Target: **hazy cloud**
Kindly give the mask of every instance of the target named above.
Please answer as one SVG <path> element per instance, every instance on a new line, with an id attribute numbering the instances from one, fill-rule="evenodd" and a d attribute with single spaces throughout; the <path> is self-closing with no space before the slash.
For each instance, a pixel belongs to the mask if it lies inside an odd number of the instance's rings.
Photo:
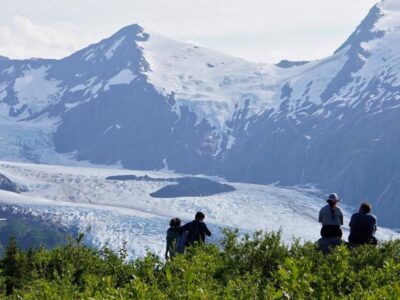
<path id="1" fill-rule="evenodd" d="M 39 24 L 24 16 L 16 15 L 12 19 L 7 25 L 0 26 L 0 54 L 14 58 L 42 57 L 43 58 L 59 58 L 71 54 L 76 50 L 87 45 L 88 41 L 93 39 L 89 33 L 83 29 L 71 23 L 54 23 L 48 26 Z"/>
<path id="2" fill-rule="evenodd" d="M 358 24 L 376 0 L 340 0 L 332 1 L 310 0 L 297 1 L 289 0 L 164 0 L 96 0 L 38 0 L 33 2 L 28 0 L 21 0 L 2 3 L 0 13 L 0 54 L 14 58 L 41 57 L 59 58 L 110 35 L 122 27 L 137 22 L 147 29 L 181 41 L 194 40 L 199 44 L 224 52 L 251 60 L 275 62 L 281 59 L 314 59 L 329 55 L 342 43 Z"/>

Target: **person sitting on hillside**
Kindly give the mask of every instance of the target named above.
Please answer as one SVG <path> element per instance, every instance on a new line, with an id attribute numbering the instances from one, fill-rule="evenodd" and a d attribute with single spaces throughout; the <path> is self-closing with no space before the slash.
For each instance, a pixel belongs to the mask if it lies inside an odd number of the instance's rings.
<path id="1" fill-rule="evenodd" d="M 166 247 L 165 258 L 167 259 L 171 259 L 176 255 L 177 249 L 181 235 L 181 231 L 180 229 L 181 225 L 181 221 L 179 218 L 175 218 L 170 220 L 170 226 L 168 230 L 167 231 L 166 242 Z"/>
<path id="2" fill-rule="evenodd" d="M 342 234 L 341 225 L 343 225 L 343 213 L 341 209 L 337 204 L 340 201 L 338 196 L 335 192 L 329 195 L 327 201 L 328 205 L 324 206 L 319 213 L 319 221 L 322 225 L 321 231 L 321 235 L 323 238 L 336 237 L 341 238 L 343 233 Z"/>
<path id="3" fill-rule="evenodd" d="M 370 204 L 363 202 L 360 207 L 359 212 L 353 214 L 351 218 L 350 224 L 350 232 L 348 240 L 351 245 L 355 245 L 370 244 L 377 245 L 377 239 L 373 236 L 377 228 L 377 220 L 375 216 L 370 213 L 372 208 Z"/>
<path id="4" fill-rule="evenodd" d="M 195 216 L 195 220 L 191 221 L 193 222 L 188 223 L 181 227 L 181 231 L 184 235 L 187 231 L 187 235 L 186 246 L 194 245 L 196 242 L 201 243 L 205 243 L 205 236 L 211 236 L 211 233 L 207 226 L 204 222 L 205 217 L 204 213 L 200 212 L 197 212 Z"/>

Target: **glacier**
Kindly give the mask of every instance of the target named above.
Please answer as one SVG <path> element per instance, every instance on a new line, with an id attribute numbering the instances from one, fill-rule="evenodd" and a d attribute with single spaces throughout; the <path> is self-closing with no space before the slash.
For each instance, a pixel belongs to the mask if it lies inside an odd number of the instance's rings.
<path id="1" fill-rule="evenodd" d="M 255 63 L 191 44 L 174 41 L 136 25 L 127 26 L 109 37 L 60 60 L 38 59 L 17 60 L 0 58 L 0 159 L 6 161 L 33 162 L 41 164 L 78 165 L 82 163 L 115 166 L 136 170 L 159 170 L 165 168 L 184 174 L 202 174 L 222 177 L 231 182 L 284 186 L 314 185 L 324 193 L 336 190 L 350 206 L 365 200 L 372 202 L 382 225 L 399 228 L 400 203 L 397 199 L 400 189 L 400 137 L 398 129 L 400 125 L 400 20 L 400 8 L 395 0 L 383 0 L 375 5 L 349 38 L 330 56 L 320 60 L 305 62 L 288 62 L 281 64 Z"/>
<path id="2" fill-rule="evenodd" d="M 250 233 L 257 230 L 276 231 L 281 230 L 283 241 L 287 244 L 292 244 L 296 238 L 302 241 L 316 241 L 319 237 L 320 226 L 316 219 L 321 206 L 325 205 L 324 194 L 312 187 L 298 187 L 284 188 L 273 185 L 259 185 L 227 182 L 236 190 L 203 197 L 185 197 L 155 198 L 149 194 L 167 185 L 171 177 L 186 178 L 186 176 L 168 171 L 137 171 L 109 168 L 47 165 L 20 163 L 0 162 L 0 173 L 5 175 L 21 187 L 22 192 L 18 194 L 0 190 L 0 209 L 7 209 L 15 214 L 37 216 L 46 222 L 86 233 L 85 239 L 88 244 L 100 248 L 106 245 L 117 252 L 126 240 L 130 258 L 141 256 L 150 251 L 163 257 L 166 231 L 171 218 L 178 217 L 185 222 L 191 221 L 197 211 L 203 211 L 206 215 L 206 222 L 214 233 L 210 242 L 218 243 L 221 236 L 221 228 L 239 229 L 241 233 Z M 381 240 L 399 238 L 400 234 L 388 229 L 379 227 L 376 236 Z M 350 213 L 353 208 L 345 205 L 345 217 L 344 236 L 348 237 Z M 107 180 L 109 176 L 136 176 L 142 180 Z M 227 183 L 222 178 L 211 177 L 207 178 L 216 182 Z M 159 180 L 145 180 L 150 177 Z"/>

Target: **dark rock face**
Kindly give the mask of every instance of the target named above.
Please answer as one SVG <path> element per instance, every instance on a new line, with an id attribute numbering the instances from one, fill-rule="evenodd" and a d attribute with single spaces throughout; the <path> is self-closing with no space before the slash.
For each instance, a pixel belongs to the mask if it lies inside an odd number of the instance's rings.
<path id="1" fill-rule="evenodd" d="M 283 185 L 292 185 L 314 183 L 328 193 L 334 191 L 338 192 L 343 199 L 345 203 L 356 205 L 363 201 L 370 201 L 374 206 L 374 212 L 380 216 L 380 224 L 395 227 L 399 225 L 397 215 L 400 210 L 400 202 L 396 200 L 400 189 L 400 152 L 393 149 L 400 149 L 400 109 L 388 109 L 387 114 L 376 114 L 364 115 L 364 108 L 349 110 L 338 107 L 331 109 L 331 116 L 325 119 L 322 117 L 306 118 L 299 125 L 293 120 L 283 119 L 275 121 L 270 119 L 267 114 L 262 118 L 254 121 L 251 133 L 239 140 L 231 150 L 225 154 L 220 164 L 216 169 L 221 170 L 222 175 L 233 181 L 255 182 L 263 184 L 277 182 Z M 252 153 L 244 156 L 243 153 Z"/>
<path id="2" fill-rule="evenodd" d="M 335 53 L 346 49 L 348 58 L 342 68 L 328 85 L 321 95 L 321 100 L 326 101 L 335 95 L 340 93 L 340 89 L 351 83 L 354 80 L 351 74 L 355 73 L 361 69 L 370 55 L 370 53 L 362 47 L 362 43 L 366 43 L 374 39 L 383 37 L 385 33 L 384 31 L 375 31 L 374 26 L 381 16 L 381 10 L 376 6 L 374 6 L 366 17 L 356 30 L 348 39 Z"/>
<path id="3" fill-rule="evenodd" d="M 275 65 L 281 68 L 291 68 L 296 66 L 300 66 L 308 63 L 310 61 L 297 61 L 281 60 L 280 62 Z"/>
<path id="4" fill-rule="evenodd" d="M 1 174 L 0 175 L 0 190 L 3 190 L 11 192 L 20 193 L 20 188 L 19 190 L 18 186 L 5 176 Z"/>
<path id="5" fill-rule="evenodd" d="M 94 100 L 70 110 L 62 115 L 62 122 L 54 135 L 56 150 L 60 152 L 71 152 L 75 151 L 77 160 L 88 160 L 94 163 L 104 163 L 111 164 L 119 161 L 124 167 L 135 169 L 158 169 L 163 168 L 163 160 L 185 172 L 200 172 L 208 160 L 212 158 L 212 152 L 205 142 L 208 137 L 212 132 L 212 128 L 206 121 L 196 125 L 197 117 L 187 110 L 182 110 L 180 118 L 172 111 L 169 103 L 174 99 L 166 99 L 156 92 L 153 86 L 137 80 L 129 86 L 122 86 L 114 88 L 112 92 L 103 94 Z"/>

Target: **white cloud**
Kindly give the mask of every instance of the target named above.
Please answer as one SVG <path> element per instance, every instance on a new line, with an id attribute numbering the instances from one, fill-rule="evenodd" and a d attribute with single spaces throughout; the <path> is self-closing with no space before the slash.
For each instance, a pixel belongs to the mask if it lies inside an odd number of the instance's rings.
<path id="1" fill-rule="evenodd" d="M 89 40 L 93 39 L 89 33 L 71 23 L 54 23 L 47 26 L 35 23 L 29 18 L 24 16 L 16 15 L 12 19 L 7 25 L 0 26 L 0 54 L 6 56 L 19 59 L 32 57 L 53 58 L 59 58 L 70 54 L 81 47 L 86 46 Z"/>
<path id="2" fill-rule="evenodd" d="M 358 24 L 376 0 L 340 0 L 332 1 L 310 0 L 295 1 L 291 0 L 171 0 L 56 0 L 39 0 L 35 2 L 28 0 L 18 0 L 3 4 L 0 13 L 0 54 L 16 58 L 25 58 L 33 56 L 59 58 L 110 35 L 122 27 L 137 22 L 147 29 L 181 41 L 194 40 L 199 44 L 251 60 L 275 62 L 285 58 L 302 60 L 319 58 L 329 55 L 342 43 Z"/>

